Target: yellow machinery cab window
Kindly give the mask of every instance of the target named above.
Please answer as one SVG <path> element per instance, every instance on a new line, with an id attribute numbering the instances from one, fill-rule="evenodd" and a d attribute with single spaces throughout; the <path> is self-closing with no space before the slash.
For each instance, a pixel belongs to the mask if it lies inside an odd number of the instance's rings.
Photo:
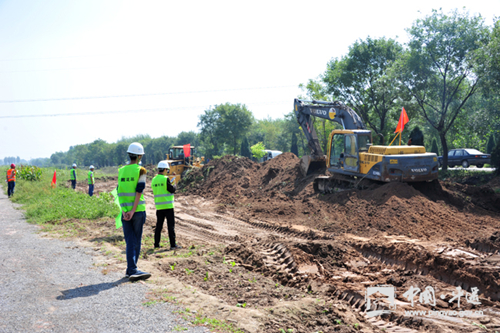
<path id="1" fill-rule="evenodd" d="M 344 138 L 345 134 L 334 134 L 331 142 L 330 159 L 330 166 L 335 167 L 340 167 L 341 165 L 340 160 L 341 156 L 344 152 L 344 145 L 345 147 Z"/>

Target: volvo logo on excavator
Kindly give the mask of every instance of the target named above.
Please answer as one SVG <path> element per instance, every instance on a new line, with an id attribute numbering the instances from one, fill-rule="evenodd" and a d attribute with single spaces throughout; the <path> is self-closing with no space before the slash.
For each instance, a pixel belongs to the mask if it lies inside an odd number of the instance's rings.
<path id="1" fill-rule="evenodd" d="M 316 109 L 311 109 L 311 114 L 321 116 L 325 116 L 327 115 L 327 111 L 326 110 Z"/>

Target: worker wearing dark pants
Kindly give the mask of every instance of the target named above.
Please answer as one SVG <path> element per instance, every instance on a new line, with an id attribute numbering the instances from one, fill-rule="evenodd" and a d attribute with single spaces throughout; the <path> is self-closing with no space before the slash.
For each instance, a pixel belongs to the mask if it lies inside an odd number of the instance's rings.
<path id="1" fill-rule="evenodd" d="M 176 241 L 175 232 L 174 199 L 174 195 L 176 188 L 171 184 L 167 174 L 168 174 L 169 166 L 167 161 L 161 161 L 158 165 L 158 175 L 152 179 L 151 184 L 153 191 L 156 209 L 157 221 L 155 231 L 155 238 L 154 247 L 159 249 L 161 240 L 161 233 L 163 228 L 164 220 L 167 219 L 167 223 L 170 245 L 170 250 L 180 249 L 181 247 L 177 245 Z"/>
<path id="2" fill-rule="evenodd" d="M 16 178 L 17 172 L 15 168 L 16 167 L 15 164 L 11 164 L 11 170 L 10 168 L 7 172 L 6 180 L 8 183 L 8 190 L 7 192 L 9 197 L 13 196 L 16 182 Z"/>
<path id="3" fill-rule="evenodd" d="M 155 231 L 155 243 L 154 248 L 160 248 L 161 234 L 165 219 L 167 220 L 167 226 L 170 244 L 172 249 L 181 248 L 176 246 L 172 246 L 172 244 L 176 244 L 175 227 L 175 222 L 174 209 L 165 209 L 156 211 L 157 221 Z"/>
<path id="4" fill-rule="evenodd" d="M 70 177 L 72 189 L 76 189 L 76 181 L 77 177 L 76 170 L 77 166 L 75 163 L 72 165 L 72 169 L 70 171 Z"/>

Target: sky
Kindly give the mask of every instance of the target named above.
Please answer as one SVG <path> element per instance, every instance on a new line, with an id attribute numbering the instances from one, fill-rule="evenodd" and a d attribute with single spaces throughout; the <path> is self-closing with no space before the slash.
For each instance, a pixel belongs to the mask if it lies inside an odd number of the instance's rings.
<path id="1" fill-rule="evenodd" d="M 432 9 L 442 8 L 444 12 L 465 7 L 471 15 L 480 14 L 491 27 L 495 16 L 500 16 L 500 1 L 425 0 L 410 2 L 392 1 L 258 1 L 136 1 L 0 0 L 0 159 L 9 156 L 18 156 L 24 159 L 47 157 L 58 151 L 67 151 L 71 146 L 93 142 L 99 138 L 112 143 L 124 137 L 147 134 L 152 137 L 175 136 L 184 131 L 198 131 L 199 116 L 216 105 L 228 102 L 245 104 L 256 119 L 279 118 L 293 110 L 293 99 L 302 93 L 298 85 L 323 74 L 330 59 L 344 57 L 355 40 L 384 37 L 407 43 L 407 30 L 415 20 L 430 14 Z"/>

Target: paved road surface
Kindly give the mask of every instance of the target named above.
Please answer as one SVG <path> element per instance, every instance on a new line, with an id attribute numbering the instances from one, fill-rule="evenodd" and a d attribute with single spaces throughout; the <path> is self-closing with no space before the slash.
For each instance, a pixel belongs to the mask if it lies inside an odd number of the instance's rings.
<path id="1" fill-rule="evenodd" d="M 111 273 L 104 275 L 92 266 L 93 260 L 90 254 L 93 250 L 79 247 L 70 242 L 41 238 L 36 233 L 38 227 L 26 223 L 20 210 L 16 210 L 2 189 L 0 193 L 0 332 L 153 332 L 209 332 L 206 328 L 192 327 L 177 315 L 171 312 L 177 309 L 172 304 L 164 303 L 146 307 L 142 305 L 149 287 L 140 283 L 131 283 L 119 273 Z"/>

